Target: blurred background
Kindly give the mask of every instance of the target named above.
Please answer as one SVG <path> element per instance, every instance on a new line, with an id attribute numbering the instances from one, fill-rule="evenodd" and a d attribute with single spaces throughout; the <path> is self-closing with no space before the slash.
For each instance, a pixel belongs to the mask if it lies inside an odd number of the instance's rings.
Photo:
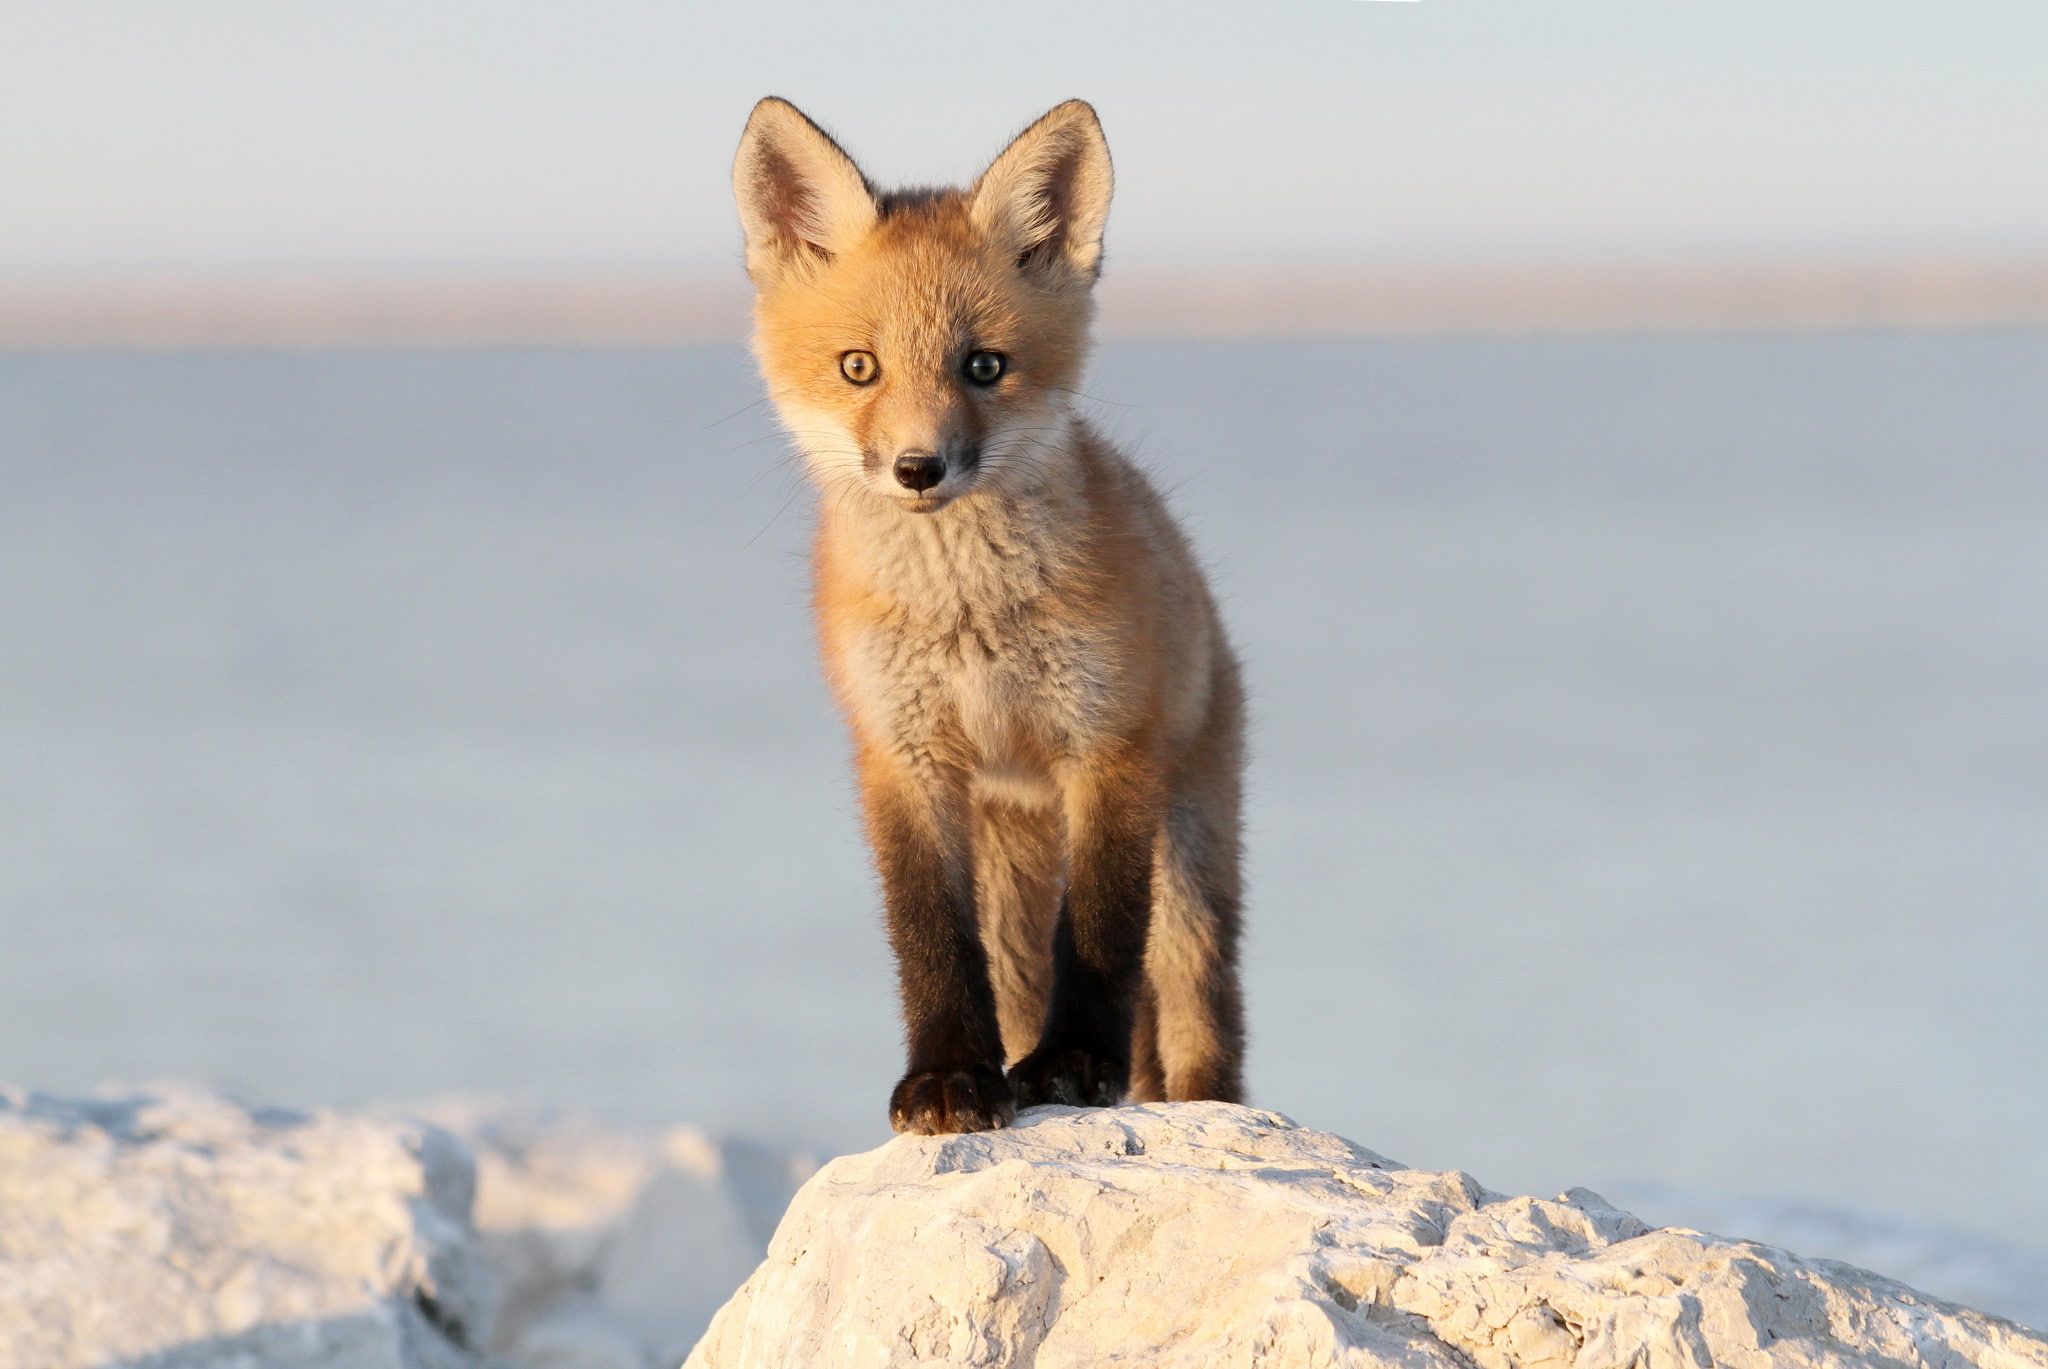
<path id="1" fill-rule="evenodd" d="M 12 2 L 0 29 L 0 1077 L 51 1090 L 172 1074 L 231 1082 L 287 1103 L 350 1103 L 484 1089 L 838 1151 L 879 1143 L 899 1059 L 892 980 L 835 721 L 810 659 L 803 555 L 808 507 L 743 349 L 745 294 L 726 168 L 749 106 L 770 91 L 796 100 L 887 184 L 968 179 L 1024 122 L 1073 94 L 1098 105 L 1120 169 L 1090 411 L 1159 474 L 1212 566 L 1255 690 L 1249 976 L 1255 1101 L 1405 1160 L 1540 1194 L 1586 1182 L 1667 1221 L 1719 1211 L 1746 1236 L 1795 1219 L 1904 1234 L 1894 1273 L 1937 1247 L 1987 1268 L 1978 1289 L 2048 1278 L 2048 176 L 2048 10 L 2031 0 L 1940 7 L 1862 0 L 1643 7 L 1620 0 L 938 5 Z"/>

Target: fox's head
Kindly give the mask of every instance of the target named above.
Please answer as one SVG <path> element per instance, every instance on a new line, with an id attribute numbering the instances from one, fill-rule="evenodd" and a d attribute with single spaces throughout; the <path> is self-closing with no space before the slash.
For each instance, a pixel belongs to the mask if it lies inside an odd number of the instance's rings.
<path id="1" fill-rule="evenodd" d="M 1056 451 L 1084 356 L 1112 179 L 1108 150 L 1093 110 L 1083 101 L 1064 102 L 1029 127 L 967 188 L 878 192 L 844 151 L 794 106 L 772 96 L 756 105 L 743 136 L 733 171 L 750 275 L 757 288 L 755 349 L 778 411 L 825 490 L 928 514 L 979 488 L 1023 487 Z"/>

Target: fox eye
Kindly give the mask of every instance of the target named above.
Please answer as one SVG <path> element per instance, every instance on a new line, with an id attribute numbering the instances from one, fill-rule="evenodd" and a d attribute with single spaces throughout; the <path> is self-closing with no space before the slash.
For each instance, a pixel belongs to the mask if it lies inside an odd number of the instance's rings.
<path id="1" fill-rule="evenodd" d="M 844 353 L 840 359 L 840 368 L 844 378 L 857 385 L 867 385 L 877 377 L 879 367 L 876 359 L 871 352 L 856 350 Z"/>
<path id="2" fill-rule="evenodd" d="M 1006 367 L 1006 358 L 1001 354 L 989 351 L 977 351 L 968 356 L 963 370 L 968 379 L 979 385 L 989 385 L 1001 377 Z"/>

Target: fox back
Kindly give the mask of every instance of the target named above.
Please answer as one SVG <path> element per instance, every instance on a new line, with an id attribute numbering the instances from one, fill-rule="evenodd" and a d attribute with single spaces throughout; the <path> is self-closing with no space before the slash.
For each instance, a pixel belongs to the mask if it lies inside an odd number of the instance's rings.
<path id="1" fill-rule="evenodd" d="M 1020 135 L 970 188 L 878 192 L 841 149 L 790 104 L 769 98 L 755 108 L 735 164 L 735 183 L 757 295 L 755 349 L 772 398 L 821 494 L 814 554 L 815 605 L 826 668 L 855 739 L 865 816 L 897 956 L 910 1063 L 890 1102 L 897 1129 L 931 1132 L 1002 1126 L 1019 1103 L 1107 1104 L 1125 1096 L 1237 1098 L 1243 1035 L 1235 969 L 1241 704 L 1237 670 L 1197 563 L 1149 481 L 1076 414 L 1111 186 L 1108 151 L 1092 109 L 1077 100 L 1057 107 Z"/>

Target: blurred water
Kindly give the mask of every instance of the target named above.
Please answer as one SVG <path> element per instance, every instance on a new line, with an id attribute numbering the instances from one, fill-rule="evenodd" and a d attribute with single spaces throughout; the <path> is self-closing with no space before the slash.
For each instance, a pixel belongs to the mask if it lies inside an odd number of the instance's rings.
<path id="1" fill-rule="evenodd" d="M 1419 1165 L 1463 1167 L 1508 1190 L 1641 1178 L 1722 1191 L 1796 1193 L 2048 1245 L 2048 333 L 1988 335 L 1151 345 L 1109 348 L 1090 383 L 1105 424 L 1153 461 L 1213 563 L 1256 693 L 1250 977 L 1256 1100 Z M 0 357 L 0 1076 L 54 1089 L 171 1073 L 237 1080 L 283 1102 L 358 1101 L 483 1087 L 598 1107 L 626 1118 L 700 1120 L 835 1149 L 875 1143 L 898 1061 L 890 970 L 851 810 L 842 741 L 810 662 L 802 556 L 806 511 L 738 350 Z"/>

